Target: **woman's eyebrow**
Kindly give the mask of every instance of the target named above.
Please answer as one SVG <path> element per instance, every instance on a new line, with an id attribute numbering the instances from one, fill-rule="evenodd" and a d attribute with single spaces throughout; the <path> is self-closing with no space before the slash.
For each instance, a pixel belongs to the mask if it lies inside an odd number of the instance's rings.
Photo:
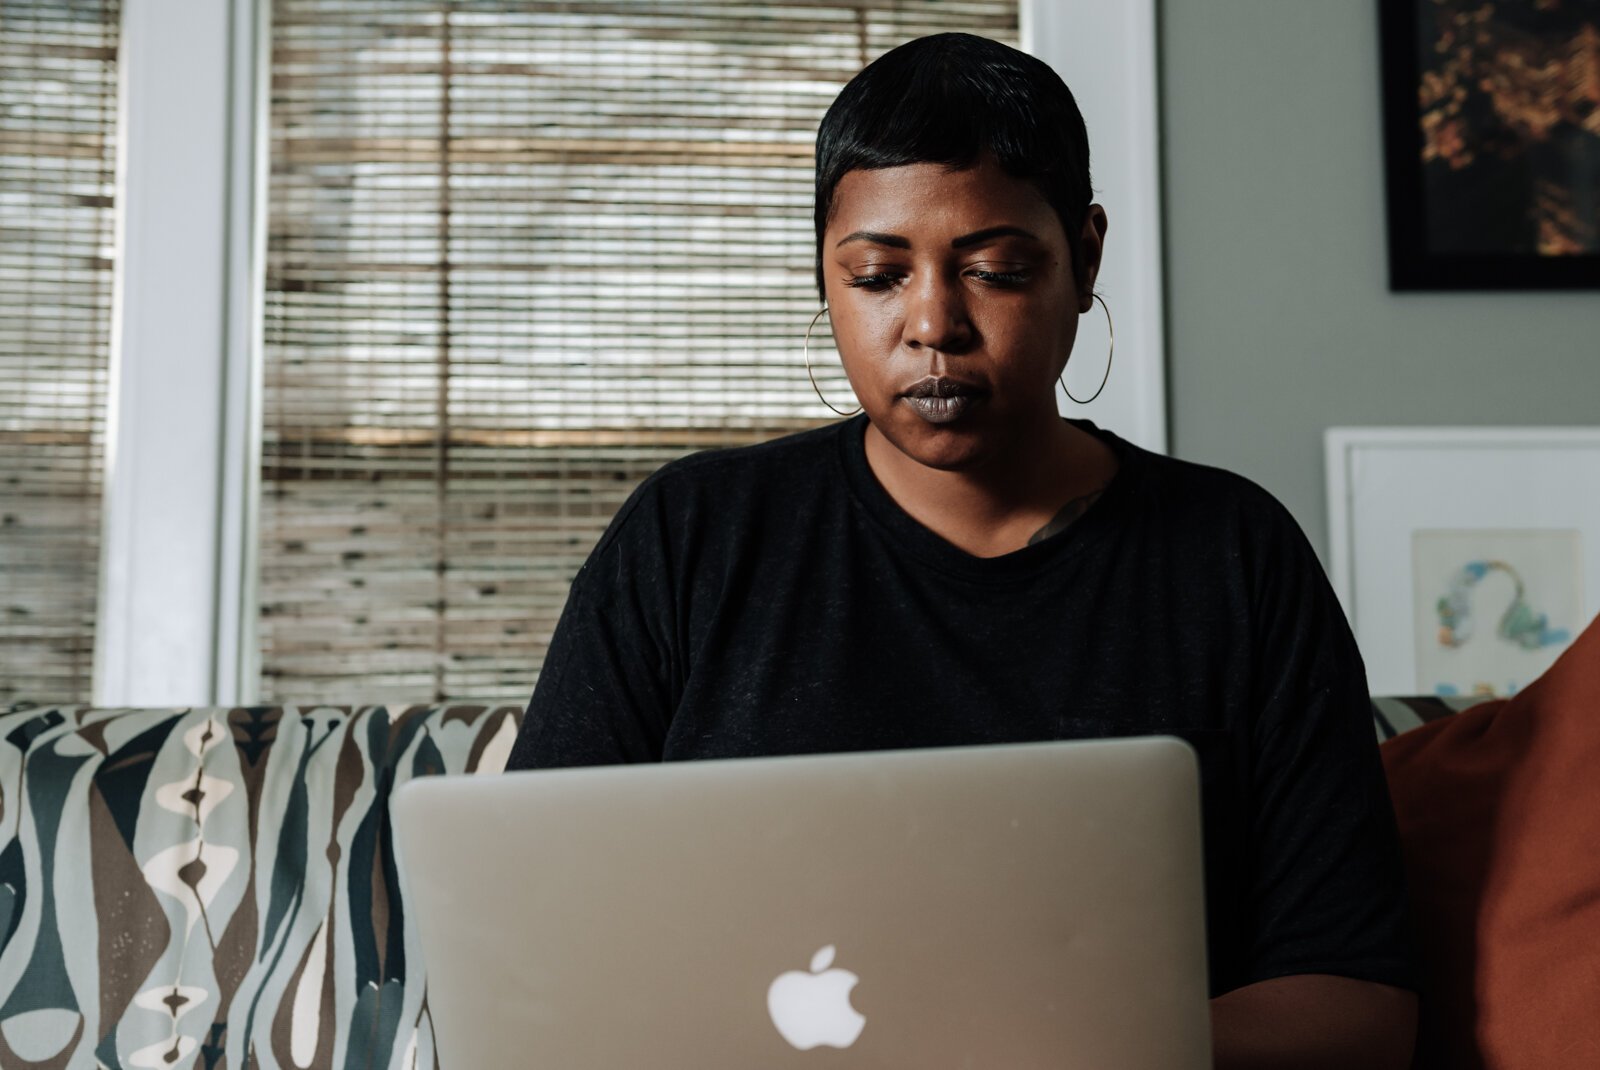
<path id="1" fill-rule="evenodd" d="M 953 239 L 951 243 L 952 248 L 960 249 L 980 244 L 999 237 L 1020 237 L 1036 242 L 1040 240 L 1032 233 L 1020 227 L 1009 225 L 1001 225 L 984 229 Z"/>
<path id="2" fill-rule="evenodd" d="M 909 249 L 911 245 L 909 239 L 899 235 L 863 230 L 858 230 L 844 237 L 836 244 L 836 248 L 853 241 L 864 241 L 897 248 Z"/>
<path id="3" fill-rule="evenodd" d="M 993 239 L 1003 237 L 1018 237 L 1038 242 L 1037 236 L 1021 227 L 1010 225 L 1001 225 L 976 231 L 951 240 L 951 248 L 960 249 L 984 243 Z M 910 240 L 903 236 L 882 232 L 859 230 L 847 235 L 836 243 L 836 248 L 853 241 L 863 241 L 896 248 L 908 249 L 912 246 Z"/>

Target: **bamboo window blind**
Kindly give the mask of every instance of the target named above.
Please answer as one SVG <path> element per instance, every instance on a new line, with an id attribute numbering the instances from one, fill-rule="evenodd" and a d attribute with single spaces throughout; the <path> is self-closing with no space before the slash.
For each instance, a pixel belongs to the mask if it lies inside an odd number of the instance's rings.
<path id="1" fill-rule="evenodd" d="M 662 463 L 696 449 L 752 443 L 833 419 L 815 397 L 801 361 L 800 336 L 818 306 L 813 284 L 812 147 L 819 117 L 846 80 L 888 47 L 930 33 L 957 29 L 1015 42 L 1016 0 L 933 0 L 798 2 L 275 0 L 273 24 L 259 603 L 263 698 L 278 700 L 526 700 L 573 576 L 627 493 Z M 849 388 L 841 373 L 818 376 L 830 398 L 848 405 Z M 822 366 L 838 369 L 823 337 Z"/>
<path id="2" fill-rule="evenodd" d="M 0 4 L 0 704 L 23 697 L 44 701 L 87 702 L 91 691 L 112 297 L 117 69 L 120 12 L 117 0 L 6 0 Z"/>

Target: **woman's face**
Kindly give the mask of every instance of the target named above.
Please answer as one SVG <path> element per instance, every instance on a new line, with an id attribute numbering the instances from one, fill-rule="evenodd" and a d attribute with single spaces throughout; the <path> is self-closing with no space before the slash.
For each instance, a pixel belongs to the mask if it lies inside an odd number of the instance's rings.
<path id="1" fill-rule="evenodd" d="M 1033 183 L 1011 177 L 988 156 L 959 172 L 928 163 L 846 173 L 836 188 L 822 247 L 824 284 L 835 338 L 850 384 L 875 428 L 905 455 L 931 468 L 964 470 L 1028 445 L 1047 442 L 1058 424 L 1054 385 L 1072 348 L 1079 314 L 1088 310 L 1106 224 L 1103 208 L 1091 205 L 1080 239 L 1087 268 L 1084 279 L 1075 278 L 1062 221 Z"/>

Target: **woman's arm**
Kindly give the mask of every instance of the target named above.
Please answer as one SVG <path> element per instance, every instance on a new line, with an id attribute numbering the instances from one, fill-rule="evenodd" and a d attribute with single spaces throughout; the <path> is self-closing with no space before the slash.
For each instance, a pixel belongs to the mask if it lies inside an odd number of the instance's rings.
<path id="1" fill-rule="evenodd" d="M 1221 995 L 1211 1001 L 1215 1070 L 1252 1070 L 1257 1067 L 1278 1070 L 1349 1070 L 1405 1070 L 1410 1064 L 1416 1031 L 1417 999 L 1412 992 L 1388 985 L 1323 974 L 1286 976 L 1250 984 Z"/>
<path id="2" fill-rule="evenodd" d="M 671 522 L 660 490 L 667 468 L 643 482 L 620 509 L 575 579 L 548 648 L 547 656 L 506 766 L 507 770 L 659 761 L 675 702 L 674 598 L 669 580 L 673 572 L 667 535 Z"/>

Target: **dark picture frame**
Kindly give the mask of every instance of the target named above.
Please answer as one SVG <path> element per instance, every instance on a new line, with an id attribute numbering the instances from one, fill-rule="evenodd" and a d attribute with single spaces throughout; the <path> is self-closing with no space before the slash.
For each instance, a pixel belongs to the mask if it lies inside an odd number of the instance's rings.
<path id="1" fill-rule="evenodd" d="M 1600 100 L 1590 99 L 1600 68 L 1600 0 L 1379 0 L 1390 282 L 1391 290 L 1524 290 L 1600 288 Z"/>

